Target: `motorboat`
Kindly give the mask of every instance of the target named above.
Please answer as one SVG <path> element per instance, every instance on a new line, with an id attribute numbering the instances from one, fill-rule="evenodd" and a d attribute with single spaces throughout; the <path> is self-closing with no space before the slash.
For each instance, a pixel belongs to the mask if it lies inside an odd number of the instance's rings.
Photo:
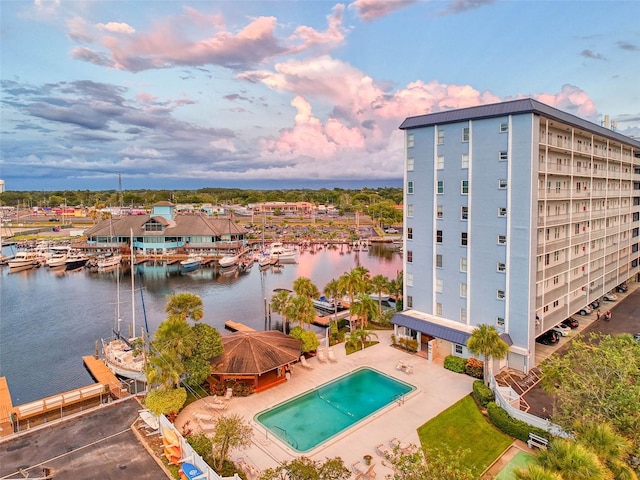
<path id="1" fill-rule="evenodd" d="M 65 262 L 65 266 L 66 270 L 73 270 L 78 269 L 85 266 L 89 260 L 89 257 L 85 254 L 77 252 L 71 252 L 67 257 Z"/>
<path id="2" fill-rule="evenodd" d="M 337 311 L 344 310 L 344 308 L 339 301 L 337 302 L 331 300 L 326 298 L 325 296 L 322 296 L 318 299 L 313 299 L 312 301 L 316 309 L 326 312 L 333 313 L 337 310 Z"/>
<path id="3" fill-rule="evenodd" d="M 237 255 L 226 255 L 220 258 L 219 261 L 219 266 L 222 268 L 228 268 L 234 266 L 238 264 L 240 259 L 240 254 L 235 254 Z"/>
<path id="4" fill-rule="evenodd" d="M 24 250 L 22 251 L 18 251 L 13 258 L 7 261 L 7 265 L 12 269 L 25 269 L 32 268 L 40 264 L 41 258 L 40 253 L 33 251 L 28 251 Z"/>
<path id="5" fill-rule="evenodd" d="M 199 256 L 194 254 L 190 254 L 186 259 L 180 262 L 181 267 L 184 272 L 188 272 L 197 270 L 201 265 L 203 258 Z"/>
<path id="6" fill-rule="evenodd" d="M 284 262 L 291 261 L 295 262 L 297 259 L 298 251 L 294 248 L 285 247 L 282 242 L 275 242 L 270 245 L 269 254 L 272 257 L 277 259 L 277 261 Z"/>

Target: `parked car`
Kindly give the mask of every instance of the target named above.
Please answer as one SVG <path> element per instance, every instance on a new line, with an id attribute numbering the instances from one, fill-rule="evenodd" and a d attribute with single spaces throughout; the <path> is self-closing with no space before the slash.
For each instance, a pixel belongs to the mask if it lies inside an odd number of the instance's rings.
<path id="1" fill-rule="evenodd" d="M 395 234 L 399 233 L 397 229 L 390 227 L 385 230 L 385 233 L 390 234 Z"/>
<path id="2" fill-rule="evenodd" d="M 589 306 L 593 309 L 591 310 L 596 310 L 600 305 L 600 300 L 598 299 L 596 299 L 589 304 Z"/>
<path id="3" fill-rule="evenodd" d="M 586 315 L 591 314 L 593 310 L 591 307 L 592 306 L 587 305 L 580 310 L 578 311 L 579 315 L 585 316 Z"/>
<path id="4" fill-rule="evenodd" d="M 562 322 L 561 325 L 564 325 L 572 329 L 574 329 L 578 327 L 579 325 L 579 321 L 571 317 L 569 317 Z"/>
<path id="5" fill-rule="evenodd" d="M 536 342 L 546 345 L 556 344 L 559 340 L 559 336 L 555 331 L 551 330 L 549 330 L 538 337 L 536 338 Z"/>
<path id="6" fill-rule="evenodd" d="M 621 284 L 616 287 L 616 291 L 620 293 L 623 293 L 628 291 L 628 286 L 624 283 L 622 284 Z"/>
<path id="7" fill-rule="evenodd" d="M 612 302 L 617 300 L 619 298 L 615 294 L 610 292 L 606 294 L 602 297 L 604 301 L 610 301 Z"/>
<path id="8" fill-rule="evenodd" d="M 557 333 L 561 336 L 569 336 L 571 329 L 570 327 L 566 326 L 561 323 L 553 327 L 551 330 Z"/>

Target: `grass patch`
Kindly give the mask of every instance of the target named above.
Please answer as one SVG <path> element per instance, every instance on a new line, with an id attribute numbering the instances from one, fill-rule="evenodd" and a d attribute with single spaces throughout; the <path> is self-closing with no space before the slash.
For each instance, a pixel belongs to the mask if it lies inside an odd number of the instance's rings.
<path id="1" fill-rule="evenodd" d="M 362 350 L 362 346 L 359 342 L 357 346 L 355 346 L 350 344 L 346 345 L 345 344 L 346 355 L 350 355 L 351 354 Z M 364 343 L 364 347 L 365 349 L 375 345 L 379 343 L 378 341 L 368 341 Z"/>
<path id="2" fill-rule="evenodd" d="M 417 429 L 423 449 L 440 448 L 445 445 L 454 452 L 458 449 L 462 451 L 467 450 L 467 454 L 462 459 L 464 465 L 480 474 L 512 443 L 512 439 L 495 428 L 483 417 L 470 394 Z"/>

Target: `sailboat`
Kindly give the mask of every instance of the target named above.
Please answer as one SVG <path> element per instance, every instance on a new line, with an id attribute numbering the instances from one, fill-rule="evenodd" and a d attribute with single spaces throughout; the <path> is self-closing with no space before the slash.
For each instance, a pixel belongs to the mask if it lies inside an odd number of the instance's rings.
<path id="1" fill-rule="evenodd" d="M 144 346 L 145 341 L 144 337 L 135 337 L 135 268 L 133 237 L 133 233 L 131 233 L 131 293 L 132 315 L 132 332 L 134 337 L 127 339 L 123 337 L 120 331 L 121 318 L 120 315 L 120 294 L 119 265 L 116 266 L 117 287 L 116 328 L 114 332 L 116 338 L 108 342 L 102 340 L 103 354 L 104 361 L 108 368 L 115 374 L 123 378 L 146 382 L 146 358 Z M 140 342 L 142 346 L 133 347 Z"/>
<path id="2" fill-rule="evenodd" d="M 117 251 L 113 250 L 100 256 L 97 261 L 98 268 L 102 270 L 109 269 L 115 266 L 120 264 L 122 259 L 122 255 Z M 113 238 L 112 219 L 110 219 L 110 244 L 113 245 Z"/>

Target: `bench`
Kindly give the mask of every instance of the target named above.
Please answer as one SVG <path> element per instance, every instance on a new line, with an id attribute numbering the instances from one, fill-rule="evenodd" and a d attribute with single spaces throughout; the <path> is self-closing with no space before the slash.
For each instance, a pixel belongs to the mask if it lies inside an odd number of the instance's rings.
<path id="1" fill-rule="evenodd" d="M 529 438 L 527 441 L 527 445 L 531 448 L 535 447 L 547 450 L 549 441 L 545 438 L 540 436 L 533 433 L 529 433 Z"/>

